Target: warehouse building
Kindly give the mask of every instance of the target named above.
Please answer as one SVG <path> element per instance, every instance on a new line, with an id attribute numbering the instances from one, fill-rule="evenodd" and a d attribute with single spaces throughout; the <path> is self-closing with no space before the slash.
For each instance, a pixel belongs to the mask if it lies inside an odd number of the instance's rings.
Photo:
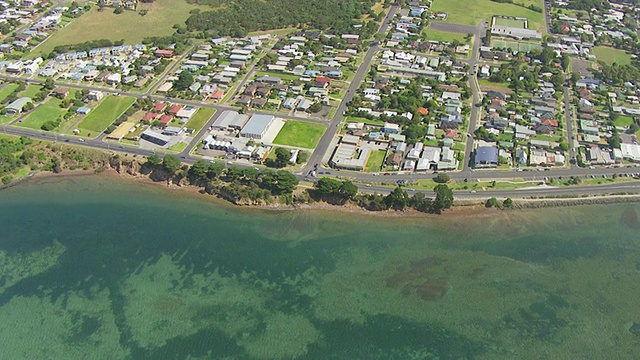
<path id="1" fill-rule="evenodd" d="M 163 135 L 161 134 L 152 130 L 146 130 L 141 134 L 141 138 L 147 141 L 151 142 L 160 146 L 165 146 L 170 140 L 169 136 Z"/>
<path id="2" fill-rule="evenodd" d="M 272 125 L 274 121 L 275 117 L 271 115 L 259 114 L 254 114 L 245 125 L 240 132 L 240 136 L 245 138 L 249 138 L 258 140 L 262 139 Z"/>
<path id="3" fill-rule="evenodd" d="M 213 128 L 221 130 L 228 130 L 226 129 L 238 130 L 242 129 L 247 122 L 249 116 L 242 114 L 237 113 L 239 112 L 229 110 L 223 112 L 213 124 Z"/>

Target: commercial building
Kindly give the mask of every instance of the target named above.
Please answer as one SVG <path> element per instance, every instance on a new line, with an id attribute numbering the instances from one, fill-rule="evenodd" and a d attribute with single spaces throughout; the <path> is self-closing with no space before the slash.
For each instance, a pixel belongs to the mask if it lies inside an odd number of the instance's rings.
<path id="1" fill-rule="evenodd" d="M 497 147 L 493 146 L 481 146 L 475 149 L 475 159 L 474 163 L 476 168 L 480 168 L 497 167 L 498 165 L 498 161 L 499 151 Z"/>
<path id="2" fill-rule="evenodd" d="M 367 148 L 362 149 L 353 144 L 341 143 L 336 150 L 332 158 L 331 165 L 336 168 L 343 169 L 360 171 L 364 170 L 366 164 L 368 160 L 371 150 Z"/>
<path id="3" fill-rule="evenodd" d="M 170 140 L 169 136 L 163 135 L 152 130 L 146 130 L 141 134 L 141 138 L 147 141 L 151 142 L 160 146 L 165 146 Z"/>
<path id="4" fill-rule="evenodd" d="M 16 114 L 18 114 L 22 112 L 25 105 L 28 103 L 32 102 L 32 99 L 27 97 L 22 97 L 15 100 L 7 106 L 6 107 L 7 114 L 11 115 Z"/>
<path id="5" fill-rule="evenodd" d="M 273 124 L 275 117 L 271 115 L 259 114 L 254 114 L 248 121 L 245 125 L 240 132 L 241 137 L 249 138 L 259 140 L 267 133 L 271 125 Z"/>
<path id="6" fill-rule="evenodd" d="M 227 110 L 222 113 L 216 120 L 213 125 L 214 129 L 225 130 L 230 129 L 235 130 L 239 130 L 243 128 L 248 120 L 248 116 L 231 110 Z"/>

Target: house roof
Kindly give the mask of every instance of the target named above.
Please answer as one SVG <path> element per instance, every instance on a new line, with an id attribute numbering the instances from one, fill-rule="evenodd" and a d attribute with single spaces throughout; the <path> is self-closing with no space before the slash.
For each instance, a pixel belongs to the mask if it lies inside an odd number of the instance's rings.
<path id="1" fill-rule="evenodd" d="M 182 110 L 182 106 L 181 105 L 173 104 L 168 111 L 168 113 L 176 115 L 180 110 Z"/>
<path id="2" fill-rule="evenodd" d="M 173 118 L 173 116 L 165 114 L 163 115 L 162 115 L 158 121 L 163 124 L 169 124 Z"/>
<path id="3" fill-rule="evenodd" d="M 489 146 L 481 146 L 476 149 L 475 160 L 476 163 L 498 163 L 498 157 L 499 151 L 497 147 Z"/>
<path id="4" fill-rule="evenodd" d="M 144 121 L 149 121 L 155 119 L 157 116 L 157 114 L 149 112 L 145 114 L 142 119 Z"/>
<path id="5" fill-rule="evenodd" d="M 163 102 L 157 102 L 154 106 L 153 110 L 154 110 L 159 112 L 164 110 L 167 106 L 167 104 Z"/>

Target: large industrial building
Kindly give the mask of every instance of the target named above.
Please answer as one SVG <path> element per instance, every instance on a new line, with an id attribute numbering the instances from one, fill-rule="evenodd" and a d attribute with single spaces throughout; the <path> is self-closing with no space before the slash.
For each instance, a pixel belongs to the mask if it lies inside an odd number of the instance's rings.
<path id="1" fill-rule="evenodd" d="M 259 114 L 254 114 L 245 125 L 240 132 L 241 137 L 249 138 L 259 140 L 261 140 L 268 131 L 274 121 L 275 117 L 271 115 Z"/>
<path id="2" fill-rule="evenodd" d="M 160 146 L 164 146 L 165 145 L 170 141 L 170 137 L 161 134 L 152 130 L 146 130 L 141 134 L 141 138 L 147 141 L 151 142 Z"/>
<path id="3" fill-rule="evenodd" d="M 239 130 L 243 128 L 247 122 L 249 117 L 247 115 L 241 114 L 235 111 L 227 110 L 222 113 L 214 123 L 213 126 L 215 129 L 224 130 Z"/>

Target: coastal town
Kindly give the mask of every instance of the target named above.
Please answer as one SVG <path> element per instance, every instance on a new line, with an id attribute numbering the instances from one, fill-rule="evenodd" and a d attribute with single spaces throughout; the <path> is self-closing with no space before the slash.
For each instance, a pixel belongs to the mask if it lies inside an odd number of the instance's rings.
<path id="1" fill-rule="evenodd" d="M 640 177 L 640 73 L 637 6 L 627 1 L 530 0 L 521 3 L 480 0 L 471 13 L 456 1 L 433 0 L 379 1 L 364 15 L 337 30 L 333 28 L 294 27 L 237 34 L 195 29 L 198 13 L 186 9 L 186 25 L 170 18 L 171 28 L 137 38 L 117 38 L 102 30 L 86 30 L 99 19 L 124 26 L 166 15 L 167 0 L 156 0 L 152 6 L 139 1 L 58 2 L 18 0 L 0 2 L 0 94 L 2 131 L 9 134 L 141 156 L 171 156 L 186 164 L 201 162 L 231 167 L 286 170 L 303 182 L 316 183 L 324 177 L 353 182 L 361 191 L 389 192 L 399 185 L 409 192 L 431 189 L 443 182 L 467 197 L 513 194 L 516 189 L 533 196 L 564 193 L 568 186 L 609 185 L 617 191 L 636 191 L 632 180 Z"/>

